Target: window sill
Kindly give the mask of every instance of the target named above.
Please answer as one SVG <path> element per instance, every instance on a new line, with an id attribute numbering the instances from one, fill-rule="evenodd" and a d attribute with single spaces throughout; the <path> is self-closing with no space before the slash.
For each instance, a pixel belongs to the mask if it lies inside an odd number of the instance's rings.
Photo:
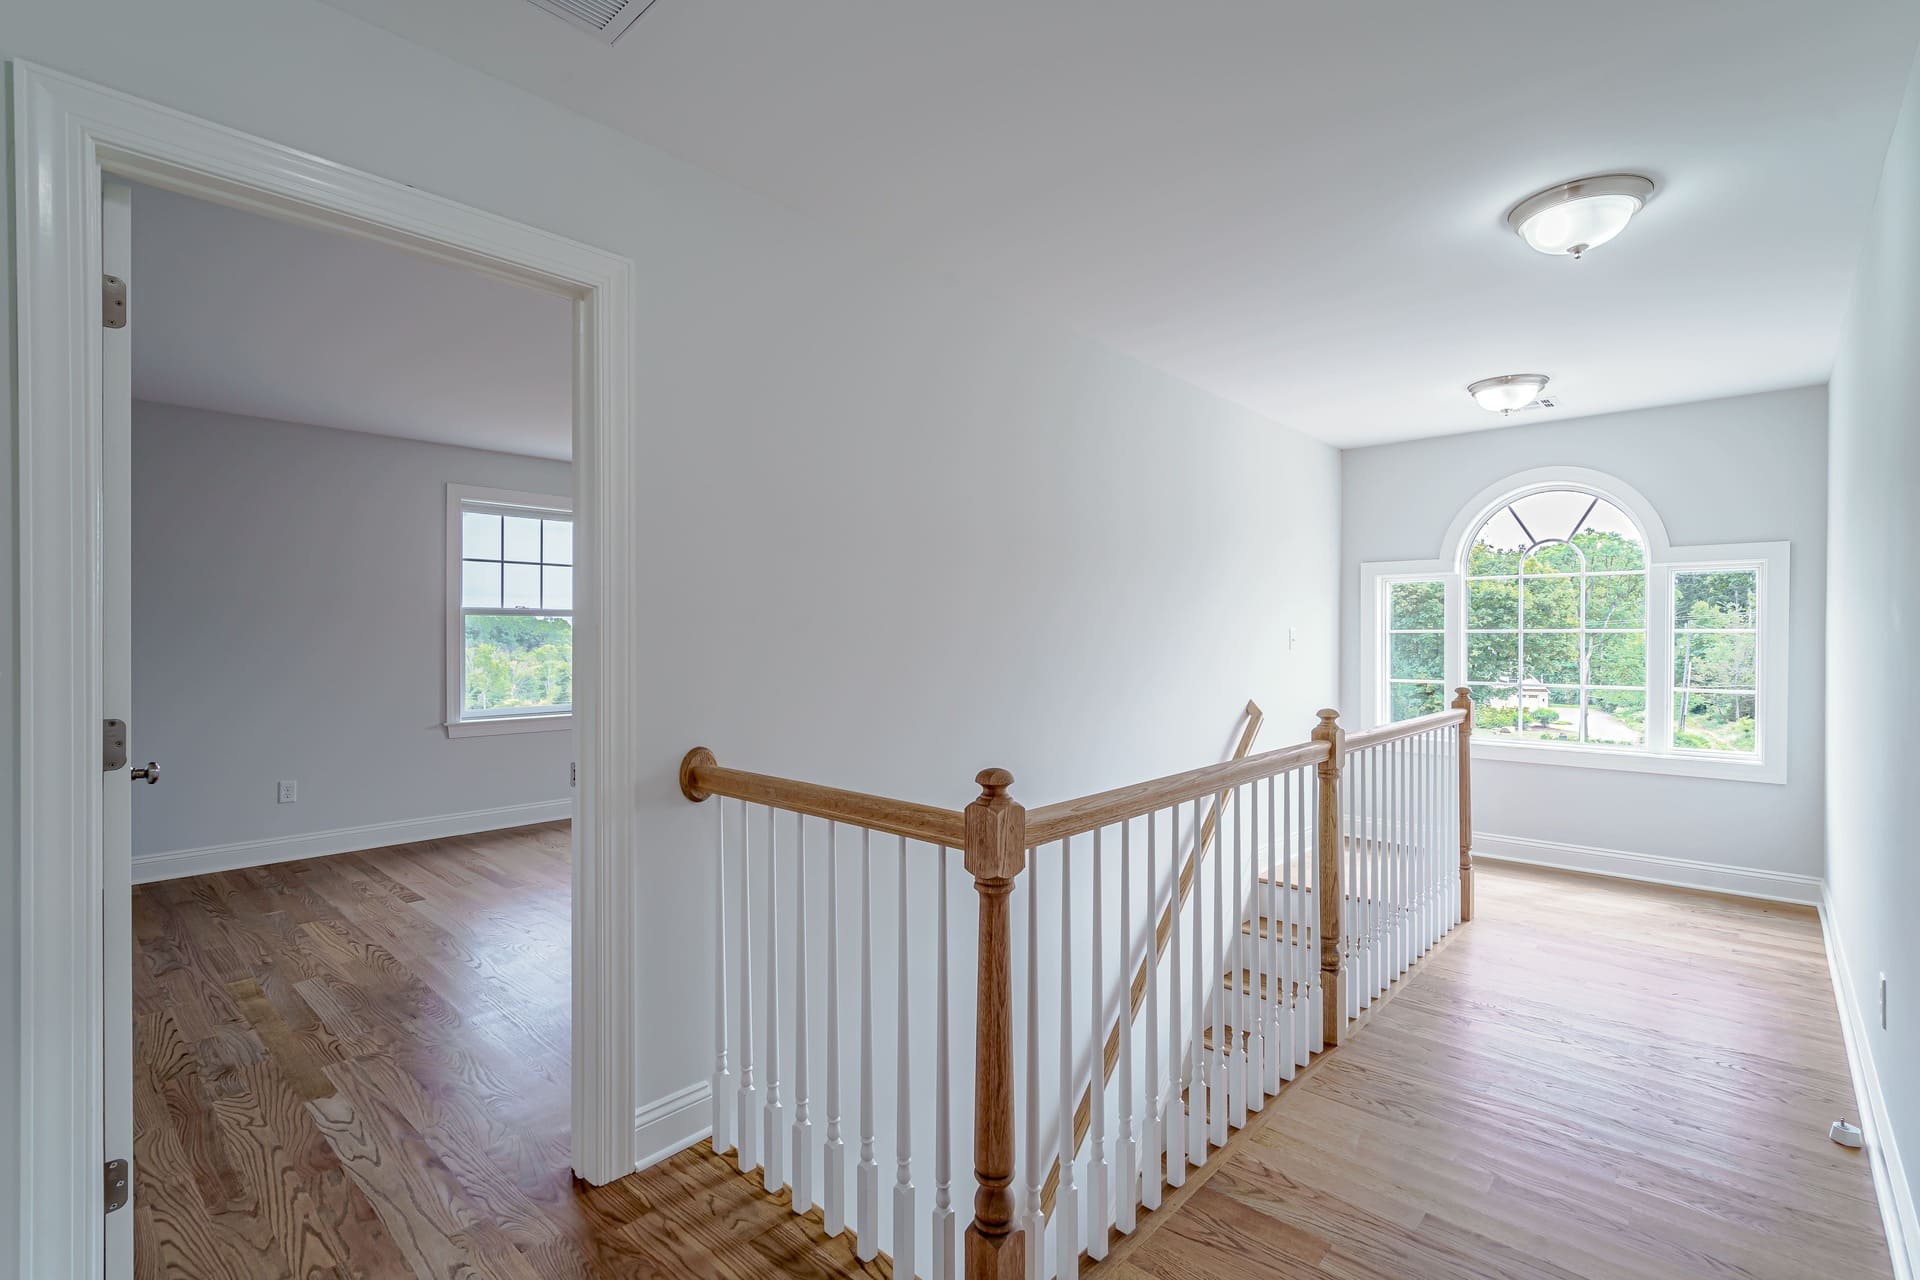
<path id="1" fill-rule="evenodd" d="M 571 730 L 573 716 L 569 713 L 542 715 L 505 716 L 449 722 L 444 725 L 446 735 L 450 738 L 529 732 L 545 732 Z"/>
<path id="2" fill-rule="evenodd" d="M 1784 785 L 1788 779 L 1784 760 L 1776 762 L 1758 758 L 1717 758 L 1694 754 L 1637 752 L 1573 745 L 1530 745 L 1489 741 L 1477 734 L 1472 740 L 1472 752 L 1475 760 L 1506 762 Z"/>

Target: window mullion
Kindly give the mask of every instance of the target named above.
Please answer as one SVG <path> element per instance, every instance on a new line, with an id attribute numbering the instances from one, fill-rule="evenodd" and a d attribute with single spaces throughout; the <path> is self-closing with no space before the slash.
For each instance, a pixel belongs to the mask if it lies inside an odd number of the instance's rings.
<path id="1" fill-rule="evenodd" d="M 1647 740 L 1649 749 L 1664 753 L 1673 751 L 1673 702 L 1674 698 L 1672 602 L 1675 586 L 1672 566 L 1649 566 L 1645 611 L 1647 627 Z"/>

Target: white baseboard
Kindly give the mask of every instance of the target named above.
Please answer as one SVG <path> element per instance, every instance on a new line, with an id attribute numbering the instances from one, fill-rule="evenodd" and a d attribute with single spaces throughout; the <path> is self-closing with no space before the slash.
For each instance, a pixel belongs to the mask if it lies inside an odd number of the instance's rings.
<path id="1" fill-rule="evenodd" d="M 711 1081 L 700 1081 L 636 1108 L 634 1151 L 642 1153 L 635 1163 L 635 1171 L 647 1169 L 711 1135 Z"/>
<path id="2" fill-rule="evenodd" d="M 1893 1131 L 1886 1121 L 1886 1106 L 1868 1032 L 1870 1024 L 1857 1002 L 1844 951 L 1837 936 L 1831 901 L 1823 884 L 1819 907 L 1829 966 L 1834 985 L 1848 1061 L 1860 1110 L 1860 1119 L 1896 1280 L 1916 1280 L 1920 1275 L 1920 1218 Z"/>
<path id="3" fill-rule="evenodd" d="M 1758 899 L 1818 906 L 1824 882 L 1819 877 L 1510 836 L 1477 832 L 1473 836 L 1473 857 L 1584 872 L 1624 879 L 1719 892 Z"/>
<path id="4" fill-rule="evenodd" d="M 132 881 L 139 884 L 304 859 L 567 819 L 572 816 L 573 802 L 569 799 L 508 806 L 451 814 L 139 856 L 132 859 Z"/>

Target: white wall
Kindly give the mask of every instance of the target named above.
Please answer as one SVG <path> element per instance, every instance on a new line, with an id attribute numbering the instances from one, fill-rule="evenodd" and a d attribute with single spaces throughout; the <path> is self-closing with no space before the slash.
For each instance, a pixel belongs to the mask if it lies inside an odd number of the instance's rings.
<path id="1" fill-rule="evenodd" d="M 449 482 L 563 495 L 572 492 L 569 464 L 137 401 L 133 414 L 134 692 L 131 745 L 139 760 L 161 761 L 162 783 L 134 788 L 135 878 L 193 870 L 200 862 L 164 856 L 256 841 L 286 840 L 282 846 L 228 853 L 221 861 L 299 856 L 305 844 L 288 839 L 370 826 L 480 815 L 465 826 L 509 825 L 529 814 L 484 815 L 484 811 L 570 802 L 571 732 L 526 733 L 449 739 L 443 730 L 446 682 L 446 486 Z M 319 851 L 386 842 L 375 832 L 341 837 Z M 279 779 L 298 782 L 297 802 L 277 804 Z"/>
<path id="2" fill-rule="evenodd" d="M 0 447 L 0 598 L 9 605 L 0 619 L 0 904 L 17 903 L 19 891 L 18 810 L 18 623 L 14 504 L 15 483 L 14 382 L 13 307 L 0 307 L 0 340 L 8 357 L 0 362 L 0 405 L 9 426 L 5 447 Z M 13 1045 L 8 1033 L 19 1026 L 20 959 L 16 929 L 0 929 L 0 1045 Z M 10 1047 L 0 1054 L 0 1152 L 17 1152 L 17 1057 Z M 0 1160 L 0 1240 L 18 1240 L 16 1225 L 16 1159 Z M 14 234 L 11 197 L 0 201 L 0 296 L 12 299 Z M 13 174 L 10 126 L 0 138 L 0 155 L 6 174 Z M 5 81 L 10 102 L 11 76 Z"/>
<path id="3" fill-rule="evenodd" d="M 1920 509 L 1920 251 L 1913 232 L 1920 223 L 1920 72 L 1916 70 L 1893 139 L 1844 337 L 1831 383 L 1828 663 L 1829 784 L 1826 827 L 1831 926 L 1861 1042 L 1880 1090 L 1882 1153 L 1892 1156 L 1910 1269 L 1920 1274 L 1920 1232 L 1911 1184 L 1899 1176 L 1901 1155 L 1909 1172 L 1920 1159 L 1920 932 L 1915 929 L 1916 902 L 1920 902 L 1920 841 L 1915 834 L 1916 749 L 1911 728 L 1920 718 Z M 1888 977 L 1886 1027 L 1880 1021 L 1878 979 Z"/>
<path id="4" fill-rule="evenodd" d="M 646 650 L 625 657 L 648 675 L 630 715 L 648 767 L 635 783 L 641 965 L 679 970 L 708 950 L 712 815 L 679 796 L 674 774 L 686 748 L 704 742 L 725 762 L 950 805 L 970 800 L 979 767 L 1010 767 L 1019 799 L 1033 805 L 1218 758 L 1248 696 L 1268 708 L 1273 743 L 1301 738 L 1333 690 L 1339 480 L 1336 453 L 1118 355 L 1015 314 L 958 282 L 900 268 L 662 154 L 308 0 L 265 6 L 241 0 L 113 1 L 93 6 L 14 6 L 0 49 L 636 258 L 640 290 L 638 458 L 631 483 L 643 544 Z M 644 982 L 638 1096 L 655 1100 L 707 1076 L 711 1065 L 707 981 Z"/>
<path id="5" fill-rule="evenodd" d="M 1475 763 L 1474 820 L 1477 833 L 1818 877 L 1822 858 L 1823 617 L 1826 549 L 1825 395 L 1816 387 L 1347 451 L 1343 456 L 1343 685 L 1347 705 L 1360 706 L 1359 572 L 1364 562 L 1432 558 L 1453 552 L 1440 546 L 1451 523 L 1483 489 L 1516 472 L 1548 465 L 1582 466 L 1615 475 L 1645 496 L 1660 514 L 1673 545 L 1790 540 L 1791 544 L 1789 781 L 1778 785 L 1486 761 Z M 1740 887 L 1764 893 L 1765 878 Z"/>

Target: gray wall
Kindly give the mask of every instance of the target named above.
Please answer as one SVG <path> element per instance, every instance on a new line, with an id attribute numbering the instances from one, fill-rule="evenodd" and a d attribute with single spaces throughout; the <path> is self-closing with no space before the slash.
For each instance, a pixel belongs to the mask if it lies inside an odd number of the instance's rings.
<path id="1" fill-rule="evenodd" d="M 133 751 L 162 762 L 163 784 L 134 789 L 134 857 L 162 853 L 569 799 L 570 731 L 450 738 L 445 735 L 445 507 L 448 482 L 562 495 L 571 493 L 571 469 L 563 463 L 136 401 L 133 418 L 134 660 Z M 298 781 L 297 803 L 276 803 L 279 779 Z"/>
<path id="2" fill-rule="evenodd" d="M 17 359 L 12 339 L 14 243 L 10 114 L 0 106 L 0 120 L 9 122 L 0 135 L 0 155 L 6 175 L 6 198 L 0 202 L 0 293 L 9 303 L 0 309 L 0 410 L 6 413 L 7 431 L 0 448 L 0 600 L 9 606 L 0 615 L 0 902 L 10 912 L 19 895 L 18 786 L 17 750 L 19 737 L 17 640 L 18 610 L 14 465 L 17 447 L 14 367 Z M 0 929 L 0 1152 L 17 1152 L 17 1057 L 13 1047 L 18 1044 L 20 961 L 17 932 L 9 923 Z M 15 1159 L 0 1159 L 0 1242 L 17 1240 Z M 11 71 L 1 78 L 11 103 Z"/>
<path id="3" fill-rule="evenodd" d="M 1920 74 L 1917 69 L 1895 132 L 1831 390 L 1829 485 L 1832 514 L 1828 656 L 1830 758 L 1827 833 L 1832 922 L 1848 984 L 1884 1096 L 1886 1125 L 1912 1173 L 1920 1161 L 1920 913 L 1920 839 L 1915 835 L 1916 724 L 1920 724 L 1920 462 L 1920 178 Z M 1887 1027 L 1880 1027 L 1878 976 L 1888 977 Z M 1920 1237 L 1906 1241 L 1916 1269 L 1920 1269 Z M 1912 1230 L 1913 1190 L 1903 1188 Z"/>
<path id="4" fill-rule="evenodd" d="M 1360 706 L 1359 573 L 1363 562 L 1437 557 L 1450 524 L 1484 488 L 1518 471 L 1550 465 L 1581 466 L 1612 474 L 1638 490 L 1657 510 L 1674 545 L 1783 540 L 1791 542 L 1789 782 L 1779 785 L 1492 761 L 1475 764 L 1475 829 L 1495 835 L 1815 876 L 1821 871 L 1823 615 L 1826 548 L 1825 395 L 1818 387 L 1460 435 L 1352 451 L 1343 454 L 1343 685 L 1349 705 Z"/>
<path id="5" fill-rule="evenodd" d="M 641 652 L 613 656 L 641 673 L 628 716 L 642 764 L 633 785 L 637 963 L 646 968 L 709 964 L 712 816 L 678 794 L 677 764 L 695 743 L 745 767 L 950 805 L 966 803 L 980 767 L 1010 767 L 1022 801 L 1037 805 L 1219 758 L 1249 696 L 1267 708 L 1274 742 L 1300 738 L 1334 691 L 1339 480 L 1336 451 L 979 293 L 968 280 L 890 262 L 841 229 L 816 226 L 667 155 L 312 1 L 104 0 L 94 5 L 12 5 L 0 35 L 0 55 L 25 58 L 632 258 L 638 265 L 633 473 L 622 478 L 638 516 Z M 651 1102 L 710 1075 L 711 984 L 644 983 L 638 1097 Z M 914 1124 L 933 1123 L 930 1095 Z"/>

